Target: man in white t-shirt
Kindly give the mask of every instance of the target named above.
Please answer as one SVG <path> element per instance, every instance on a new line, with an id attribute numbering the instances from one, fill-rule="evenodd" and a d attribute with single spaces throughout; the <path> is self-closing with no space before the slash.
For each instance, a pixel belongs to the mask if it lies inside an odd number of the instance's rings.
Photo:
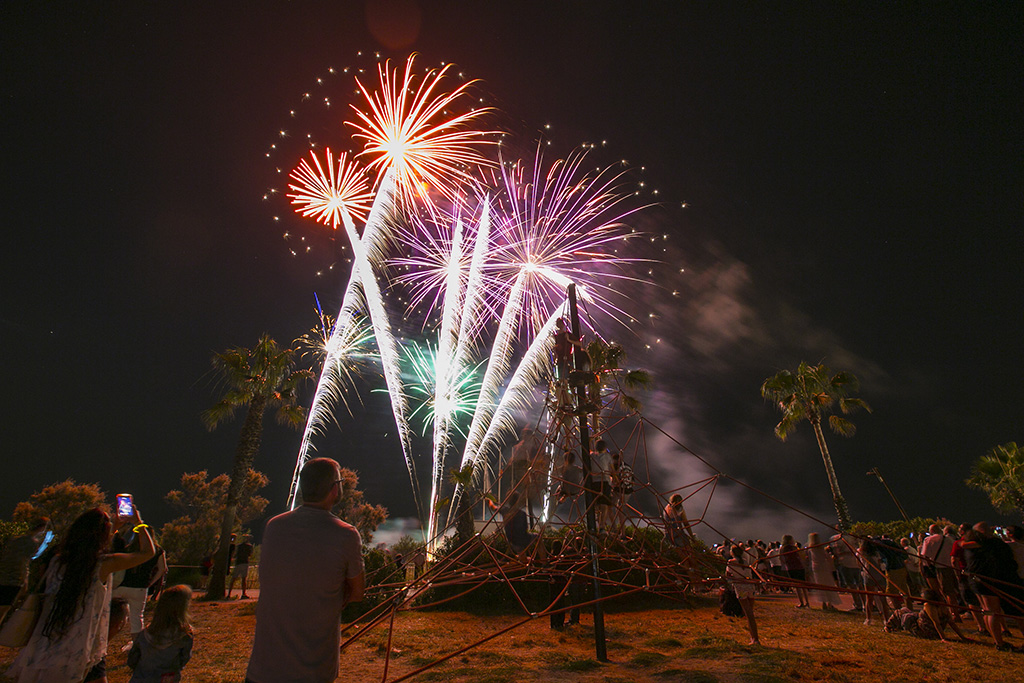
<path id="1" fill-rule="evenodd" d="M 863 580 L 861 574 L 862 568 L 856 552 L 855 541 L 842 534 L 835 534 L 830 538 L 829 547 L 835 562 L 841 585 L 851 591 L 853 606 L 852 611 L 863 611 L 863 597 L 859 591 L 863 589 Z"/>
<path id="2" fill-rule="evenodd" d="M 929 528 L 929 534 L 922 543 L 919 549 L 919 556 L 922 574 L 929 587 L 933 590 L 941 591 L 947 601 L 954 605 L 958 603 L 959 598 L 954 570 L 951 564 L 951 553 L 953 545 L 953 535 L 945 533 L 939 524 L 932 524 Z"/>
<path id="3" fill-rule="evenodd" d="M 330 513 L 341 496 L 340 466 L 333 459 L 317 458 L 306 463 L 301 472 L 299 483 L 304 504 L 292 511 L 276 516 L 268 522 L 264 533 L 259 566 L 260 594 L 256 612 L 256 633 L 246 675 L 246 683 L 327 683 L 335 680 L 339 674 L 340 621 L 342 610 L 347 603 L 362 600 L 365 584 L 360 537 L 357 530 Z"/>

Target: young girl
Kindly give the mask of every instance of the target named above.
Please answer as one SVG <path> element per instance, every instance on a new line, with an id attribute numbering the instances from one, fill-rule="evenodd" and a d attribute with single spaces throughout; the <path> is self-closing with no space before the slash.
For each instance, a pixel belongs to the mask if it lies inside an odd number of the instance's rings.
<path id="1" fill-rule="evenodd" d="M 748 622 L 748 629 L 751 637 L 750 645 L 759 645 L 757 626 L 754 615 L 754 596 L 757 584 L 754 577 L 752 568 L 744 562 L 745 551 L 741 545 L 736 545 L 731 548 L 731 557 L 727 563 L 725 575 L 727 580 L 733 587 Z"/>
<path id="2" fill-rule="evenodd" d="M 185 585 L 177 585 L 163 591 L 157 603 L 151 625 L 137 635 L 128 656 L 127 662 L 133 673 L 129 683 L 179 683 L 181 670 L 190 659 L 193 642 L 192 630 L 188 610 L 192 595 L 191 589 Z"/>

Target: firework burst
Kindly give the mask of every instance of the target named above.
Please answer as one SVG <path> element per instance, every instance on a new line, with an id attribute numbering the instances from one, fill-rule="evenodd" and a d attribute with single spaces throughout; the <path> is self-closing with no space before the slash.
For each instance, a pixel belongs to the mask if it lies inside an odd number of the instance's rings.
<path id="1" fill-rule="evenodd" d="M 566 286 L 571 282 L 586 290 L 589 301 L 598 309 L 623 323 L 631 317 L 613 302 L 622 299 L 615 286 L 625 280 L 638 281 L 629 268 L 643 260 L 623 255 L 625 243 L 639 236 L 627 226 L 626 219 L 644 207 L 623 208 L 629 193 L 624 191 L 624 173 L 607 169 L 584 173 L 582 167 L 588 152 L 578 151 L 546 167 L 539 147 L 530 169 L 522 162 L 502 163 L 494 181 L 501 190 L 496 196 L 492 220 L 496 246 L 489 264 L 489 280 L 493 283 L 515 283 L 522 277 L 521 328 L 530 339 L 548 317 L 554 303 L 563 301 Z M 504 292 L 509 292 L 510 284 L 505 284 Z"/>
<path id="2" fill-rule="evenodd" d="M 331 150 L 327 147 L 325 151 L 326 163 L 326 172 L 315 151 L 309 152 L 313 166 L 304 158 L 289 176 L 294 183 L 287 186 L 293 191 L 287 195 L 299 214 L 336 229 L 341 225 L 344 214 L 365 222 L 373 195 L 370 191 L 365 176 L 355 163 L 349 163 L 345 151 L 340 154 L 335 167 Z"/>
<path id="3" fill-rule="evenodd" d="M 407 384 L 408 392 L 413 401 L 419 404 L 410 414 L 410 418 L 417 418 L 423 422 L 422 434 L 426 435 L 442 417 L 462 436 L 466 436 L 465 424 L 472 416 L 477 406 L 480 383 L 476 368 L 468 368 L 452 378 L 450 369 L 443 359 L 429 343 L 413 345 L 409 355 L 410 366 L 415 380 Z M 449 377 L 446 394 L 438 399 L 437 384 L 439 377 Z"/>
<path id="4" fill-rule="evenodd" d="M 489 108 L 479 108 L 457 115 L 448 114 L 468 93 L 472 80 L 449 92 L 442 92 L 439 86 L 452 65 L 446 65 L 439 70 L 429 70 L 418 80 L 413 73 L 415 55 L 409 56 L 402 76 L 386 62 L 378 67 L 380 91 L 370 93 L 357 78 L 358 86 L 365 99 L 368 112 L 351 105 L 359 120 L 347 123 L 355 129 L 354 137 L 364 140 L 365 148 L 358 156 L 372 156 L 368 171 L 393 171 L 400 196 L 406 206 L 412 206 L 419 199 L 430 205 L 429 191 L 436 191 L 453 203 L 458 201 L 461 186 L 472 179 L 471 170 L 492 164 L 480 151 L 479 147 L 494 143 L 490 133 L 471 128 Z"/>

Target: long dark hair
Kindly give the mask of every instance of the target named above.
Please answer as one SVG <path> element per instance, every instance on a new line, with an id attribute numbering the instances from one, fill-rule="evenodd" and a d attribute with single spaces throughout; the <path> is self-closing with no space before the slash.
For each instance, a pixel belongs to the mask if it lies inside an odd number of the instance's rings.
<path id="1" fill-rule="evenodd" d="M 60 585 L 41 634 L 51 639 L 62 637 L 77 619 L 101 555 L 109 542 L 111 525 L 108 514 L 97 507 L 80 515 L 70 526 L 54 560 L 57 564 L 56 575 L 60 577 Z"/>

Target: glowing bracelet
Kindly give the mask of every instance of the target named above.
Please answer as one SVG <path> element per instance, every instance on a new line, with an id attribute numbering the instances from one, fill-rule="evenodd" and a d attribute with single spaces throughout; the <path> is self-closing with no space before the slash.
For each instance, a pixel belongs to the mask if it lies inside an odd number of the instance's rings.
<path id="1" fill-rule="evenodd" d="M 140 523 L 140 524 L 133 527 L 133 532 L 137 533 L 142 529 L 146 529 L 150 528 L 148 524 L 142 523 Z"/>

